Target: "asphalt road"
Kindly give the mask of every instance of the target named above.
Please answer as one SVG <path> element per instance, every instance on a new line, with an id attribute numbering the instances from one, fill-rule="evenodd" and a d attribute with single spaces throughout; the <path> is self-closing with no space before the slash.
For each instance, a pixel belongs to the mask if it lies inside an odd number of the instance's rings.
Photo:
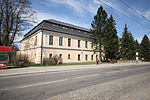
<path id="1" fill-rule="evenodd" d="M 40 100 L 48 98 L 54 96 L 72 91 L 86 87 L 107 82 L 114 80 L 123 78 L 128 76 L 137 75 L 143 73 L 150 72 L 150 65 L 135 65 L 133 66 L 126 66 L 107 68 L 102 68 L 83 70 L 76 70 L 60 72 L 52 72 L 33 74 L 24 75 L 14 76 L 4 77 L 0 77 L 0 100 Z"/>

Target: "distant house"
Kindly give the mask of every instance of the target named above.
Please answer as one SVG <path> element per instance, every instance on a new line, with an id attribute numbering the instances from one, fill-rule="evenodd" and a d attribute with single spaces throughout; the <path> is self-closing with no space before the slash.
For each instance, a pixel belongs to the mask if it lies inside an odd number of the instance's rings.
<path id="1" fill-rule="evenodd" d="M 52 20 L 44 20 L 27 33 L 21 41 L 21 54 L 27 54 L 32 62 L 39 63 L 41 63 L 43 59 L 43 58 L 47 58 L 57 55 L 61 57 L 65 63 L 72 62 L 80 62 L 95 61 L 96 59 L 96 53 L 95 55 L 93 51 L 93 47 L 90 37 L 90 30 L 85 28 L 80 27 L 70 24 L 54 20 L 50 19 Z"/>

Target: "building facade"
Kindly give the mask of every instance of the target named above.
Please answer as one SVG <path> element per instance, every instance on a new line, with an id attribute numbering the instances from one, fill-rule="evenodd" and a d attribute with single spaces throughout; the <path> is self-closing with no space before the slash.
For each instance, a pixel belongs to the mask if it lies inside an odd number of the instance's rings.
<path id="1" fill-rule="evenodd" d="M 91 62 L 96 60 L 96 54 L 94 54 L 93 49 L 93 44 L 91 39 L 90 38 L 90 30 L 70 24 L 54 20 L 50 19 L 52 20 L 44 20 L 39 24 L 32 29 L 32 30 L 27 33 L 21 41 L 21 48 L 20 53 L 28 55 L 30 61 L 37 63 L 42 63 L 43 59 L 44 58 L 48 58 L 53 56 L 56 55 L 60 56 L 63 60 L 64 63 L 79 62 L 86 62 L 91 61 Z"/>

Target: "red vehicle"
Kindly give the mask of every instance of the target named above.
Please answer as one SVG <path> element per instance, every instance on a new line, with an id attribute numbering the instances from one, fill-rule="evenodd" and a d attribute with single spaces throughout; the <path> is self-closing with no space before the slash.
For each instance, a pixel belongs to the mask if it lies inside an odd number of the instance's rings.
<path id="1" fill-rule="evenodd" d="M 8 46 L 0 46 L 0 69 L 4 69 L 8 67 L 5 65 L 10 59 L 10 54 L 12 51 L 12 47 Z"/>

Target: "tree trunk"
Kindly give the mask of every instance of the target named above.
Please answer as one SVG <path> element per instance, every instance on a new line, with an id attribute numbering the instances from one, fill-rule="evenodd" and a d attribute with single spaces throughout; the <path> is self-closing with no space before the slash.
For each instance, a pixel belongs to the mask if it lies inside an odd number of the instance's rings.
<path id="1" fill-rule="evenodd" d="M 103 61 L 102 60 L 102 53 L 101 46 L 101 42 L 99 45 L 99 62 Z"/>

